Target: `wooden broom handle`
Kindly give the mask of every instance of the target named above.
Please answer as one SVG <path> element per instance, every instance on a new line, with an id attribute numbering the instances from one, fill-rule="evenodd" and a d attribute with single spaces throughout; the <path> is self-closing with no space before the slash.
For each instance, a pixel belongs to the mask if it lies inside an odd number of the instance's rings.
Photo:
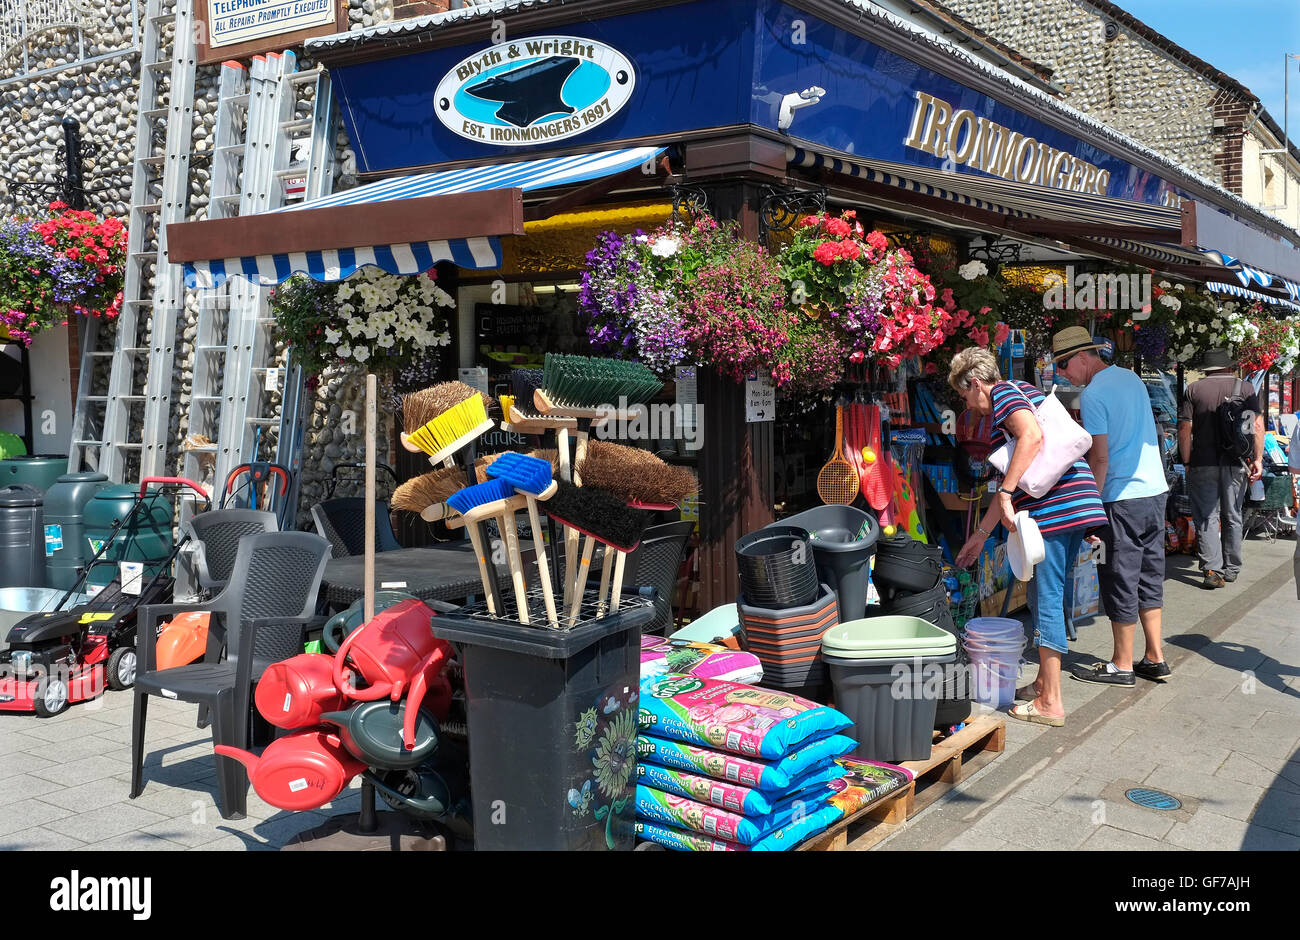
<path id="1" fill-rule="evenodd" d="M 364 609 L 363 614 L 365 622 L 370 622 L 375 617 L 375 542 L 376 520 L 375 516 L 376 476 L 377 376 L 373 373 L 367 375 L 366 386 L 365 447 L 365 495 Z"/>

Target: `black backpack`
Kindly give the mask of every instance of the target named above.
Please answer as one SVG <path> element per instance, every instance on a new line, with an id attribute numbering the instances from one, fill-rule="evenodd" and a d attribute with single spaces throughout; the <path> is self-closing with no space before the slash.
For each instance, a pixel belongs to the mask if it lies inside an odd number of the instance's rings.
<path id="1" fill-rule="evenodd" d="M 1216 410 L 1218 421 L 1218 434 L 1222 450 L 1234 459 L 1246 461 L 1254 458 L 1256 412 L 1246 409 L 1246 396 L 1242 392 L 1243 382 L 1238 378 L 1232 395 L 1223 401 Z"/>

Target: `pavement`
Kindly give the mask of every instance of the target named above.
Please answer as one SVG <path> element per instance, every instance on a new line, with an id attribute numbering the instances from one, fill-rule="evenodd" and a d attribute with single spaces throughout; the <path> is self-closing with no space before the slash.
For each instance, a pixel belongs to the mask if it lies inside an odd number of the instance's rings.
<path id="1" fill-rule="evenodd" d="M 1136 851 L 1237 850 L 1300 850 L 1300 609 L 1292 574 L 1293 540 L 1246 540 L 1243 571 L 1236 582 L 1216 591 L 1203 590 L 1193 557 L 1178 555 L 1168 558 L 1164 610 L 1165 656 L 1174 675 L 1165 684 L 1142 680 L 1128 690 L 1063 678 L 1066 727 L 1050 728 L 1007 719 L 1006 751 L 881 843 L 878 850 L 1111 850 Z M 1082 623 L 1064 665 L 1109 660 L 1112 646 L 1109 622 L 1101 616 Z M 1131 803 L 1124 793 L 1139 786 L 1174 795 L 1183 805 L 1177 810 L 1150 809 Z M 1023 669 L 1020 686 L 1036 677 L 1037 664 Z"/>
<path id="2" fill-rule="evenodd" d="M 881 844 L 880 850 L 952 849 L 1071 850 L 1300 849 L 1300 664 L 1300 610 L 1292 580 L 1293 541 L 1247 541 L 1245 569 L 1236 583 L 1216 592 L 1202 591 L 1190 556 L 1171 556 L 1166 584 L 1166 655 L 1175 676 L 1165 685 L 1146 681 L 1127 691 L 1064 679 L 1067 725 L 1055 730 L 1007 719 L 1007 750 Z M 249 790 L 247 819 L 222 820 L 215 806 L 215 770 L 209 731 L 195 728 L 195 706 L 153 697 L 148 712 L 144 793 L 129 801 L 131 692 L 109 692 L 98 701 L 74 706 L 54 720 L 0 712 L 0 850 L 275 850 L 333 815 L 355 813 L 360 807 L 359 780 L 335 802 L 316 812 L 290 813 L 271 807 Z M 1089 663 L 1110 656 L 1109 623 L 1098 618 L 1084 622 L 1065 662 Z M 1140 785 L 1174 794 L 1184 805 L 1175 812 L 1146 809 L 1127 802 L 1124 790 Z M 1022 684 L 1034 678 L 1035 667 L 1024 670 Z"/>

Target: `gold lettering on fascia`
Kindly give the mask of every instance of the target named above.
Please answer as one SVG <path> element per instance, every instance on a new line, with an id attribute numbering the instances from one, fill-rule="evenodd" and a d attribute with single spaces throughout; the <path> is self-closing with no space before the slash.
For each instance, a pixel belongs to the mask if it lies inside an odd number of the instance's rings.
<path id="1" fill-rule="evenodd" d="M 1060 189 L 1105 195 L 1110 179 L 1109 173 L 1079 158 L 964 109 L 953 110 L 951 103 L 917 90 L 914 94 L 916 104 L 904 145 L 1007 179 Z"/>

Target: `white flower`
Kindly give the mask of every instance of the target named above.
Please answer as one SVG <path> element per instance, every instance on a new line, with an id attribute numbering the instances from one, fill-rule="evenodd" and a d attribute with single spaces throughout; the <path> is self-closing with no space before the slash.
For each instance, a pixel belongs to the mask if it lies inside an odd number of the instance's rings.
<path id="1" fill-rule="evenodd" d="M 1185 289 L 1185 285 L 1184 285 L 1180 283 L 1175 285 L 1175 289 L 1181 291 Z"/>
<path id="2" fill-rule="evenodd" d="M 370 357 L 370 350 L 366 347 L 363 346 L 356 349 L 353 354 L 356 360 L 363 363 Z"/>
<path id="3" fill-rule="evenodd" d="M 988 274 L 988 268 L 984 263 L 978 260 L 973 260 L 957 268 L 961 277 L 967 280 L 974 280 L 976 277 Z"/>
<path id="4" fill-rule="evenodd" d="M 327 344 L 331 346 L 337 345 L 342 335 L 341 331 L 335 330 L 331 328 L 327 328 L 325 332 L 325 339 Z"/>
<path id="5" fill-rule="evenodd" d="M 1206 324 L 1202 323 L 1197 325 L 1197 333 L 1205 333 L 1207 330 Z"/>
<path id="6" fill-rule="evenodd" d="M 1169 290 L 1173 287 L 1170 282 L 1166 280 L 1163 280 L 1159 282 L 1158 286 L 1165 290 Z"/>
<path id="7" fill-rule="evenodd" d="M 395 342 L 395 338 L 390 334 L 386 333 L 376 337 L 376 345 L 385 349 L 391 348 Z"/>
<path id="8" fill-rule="evenodd" d="M 344 344 L 336 350 L 338 356 L 343 359 L 349 358 L 352 354 L 352 350 L 349 344 Z"/>
<path id="9" fill-rule="evenodd" d="M 650 249 L 652 254 L 657 257 L 664 258 L 671 257 L 677 253 L 680 244 L 677 239 L 669 237 L 661 237 L 652 244 Z"/>

